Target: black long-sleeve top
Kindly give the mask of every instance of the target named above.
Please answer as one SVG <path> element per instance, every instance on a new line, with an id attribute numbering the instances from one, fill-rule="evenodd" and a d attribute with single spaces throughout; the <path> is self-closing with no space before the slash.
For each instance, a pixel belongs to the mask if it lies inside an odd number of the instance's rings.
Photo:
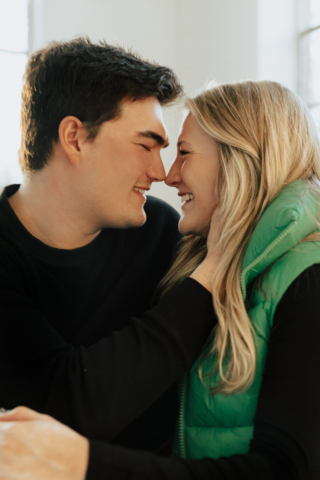
<path id="1" fill-rule="evenodd" d="M 215 459 L 186 460 L 158 456 L 149 452 L 141 452 L 99 442 L 92 440 L 90 444 L 90 459 L 86 480 L 258 480 L 320 480 L 320 265 L 318 264 L 306 269 L 290 286 L 279 303 L 274 316 L 274 322 L 271 332 L 267 358 L 254 424 L 254 435 L 247 454 Z"/>
<path id="2" fill-rule="evenodd" d="M 61 250 L 47 246 L 31 235 L 24 227 L 14 213 L 7 199 L 19 186 L 11 186 L 6 188 L 0 199 L 0 406 L 9 409 L 19 405 L 25 405 L 38 411 L 49 414 L 86 436 L 156 452 L 165 450 L 166 444 L 173 435 L 178 407 L 178 400 L 174 381 L 191 366 L 213 325 L 213 315 L 211 295 L 195 281 L 188 279 L 177 288 L 176 293 L 164 296 L 157 306 L 150 311 L 150 300 L 158 283 L 171 263 L 175 246 L 180 237 L 177 227 L 178 213 L 163 202 L 149 197 L 145 207 L 147 218 L 146 224 L 138 229 L 104 229 L 89 245 L 73 250 Z M 200 305 L 191 299 L 201 298 Z"/>

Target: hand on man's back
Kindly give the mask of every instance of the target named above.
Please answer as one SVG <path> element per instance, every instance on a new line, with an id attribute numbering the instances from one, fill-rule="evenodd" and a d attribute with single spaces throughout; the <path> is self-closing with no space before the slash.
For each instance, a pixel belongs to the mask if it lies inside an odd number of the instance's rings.
<path id="1" fill-rule="evenodd" d="M 89 443 L 87 439 L 49 416 L 40 414 L 25 407 L 18 407 L 13 410 L 0 414 L 0 480 L 17 480 L 22 478 L 26 480 L 84 480 L 86 475 L 89 453 Z"/>

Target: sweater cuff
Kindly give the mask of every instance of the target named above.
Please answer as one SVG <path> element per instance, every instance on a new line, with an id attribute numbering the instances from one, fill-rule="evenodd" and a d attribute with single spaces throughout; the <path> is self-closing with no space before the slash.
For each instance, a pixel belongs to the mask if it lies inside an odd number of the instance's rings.
<path id="1" fill-rule="evenodd" d="M 110 479 L 125 480 L 136 478 L 142 479 L 151 478 L 150 475 L 146 475 L 142 472 L 146 467 L 146 461 L 145 457 L 149 453 L 135 450 L 130 450 L 118 445 L 113 445 L 100 441 L 90 439 L 89 462 L 85 480 L 106 480 Z"/>
<path id="2" fill-rule="evenodd" d="M 99 480 L 104 478 L 105 463 L 106 451 L 105 453 L 106 448 L 105 444 L 99 441 L 94 440 L 90 440 L 89 455 L 89 460 L 88 467 L 86 475 L 85 480 Z"/>

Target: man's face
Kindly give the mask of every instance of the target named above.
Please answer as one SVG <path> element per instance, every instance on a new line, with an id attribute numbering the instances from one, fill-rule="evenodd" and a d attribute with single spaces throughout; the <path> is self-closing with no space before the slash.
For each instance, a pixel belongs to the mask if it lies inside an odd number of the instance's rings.
<path id="1" fill-rule="evenodd" d="M 168 143 L 167 131 L 163 121 L 161 106 L 155 96 L 132 102 L 131 100 L 124 103 L 119 117 L 110 121 L 103 123 L 96 138 L 92 141 L 85 142 L 82 146 L 81 186 L 85 201 L 84 215 L 91 216 L 94 228 L 100 229 L 108 227 L 117 228 L 139 227 L 144 224 L 146 217 L 143 207 L 146 200 L 144 192 L 150 189 L 152 181 L 163 181 L 165 177 L 165 170 L 161 159 L 160 152 Z"/>

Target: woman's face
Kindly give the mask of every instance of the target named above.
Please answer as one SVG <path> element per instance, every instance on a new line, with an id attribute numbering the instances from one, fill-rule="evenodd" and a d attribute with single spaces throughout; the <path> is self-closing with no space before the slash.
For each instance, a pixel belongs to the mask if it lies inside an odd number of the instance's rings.
<path id="1" fill-rule="evenodd" d="M 182 124 L 178 140 L 177 149 L 178 147 L 177 157 L 170 170 L 165 181 L 167 185 L 177 188 L 182 204 L 182 215 L 179 224 L 179 230 L 184 235 L 192 234 L 202 236 L 207 236 L 208 230 L 212 216 L 217 204 L 215 196 L 215 186 L 219 171 L 219 157 L 218 146 L 215 140 L 206 133 L 190 113 L 189 113 Z"/>

